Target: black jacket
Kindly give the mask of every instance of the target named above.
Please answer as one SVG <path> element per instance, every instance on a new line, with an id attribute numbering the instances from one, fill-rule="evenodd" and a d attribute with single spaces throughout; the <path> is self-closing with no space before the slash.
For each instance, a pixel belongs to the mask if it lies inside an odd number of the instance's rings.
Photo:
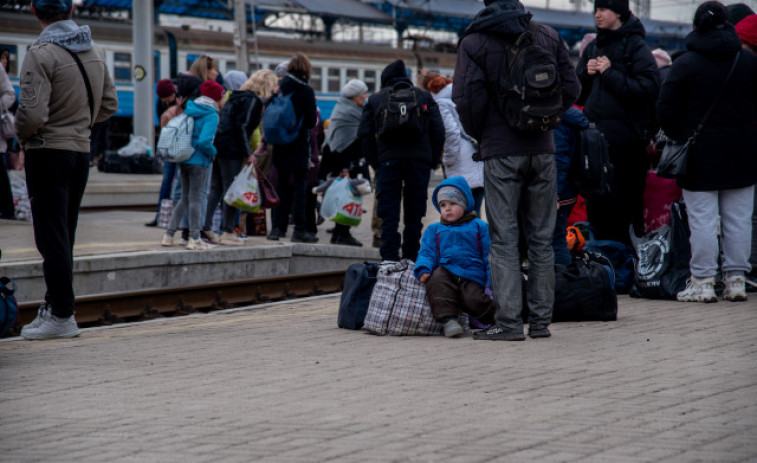
<path id="1" fill-rule="evenodd" d="M 586 116 L 601 129 L 610 145 L 638 144 L 650 140 L 654 134 L 654 105 L 657 99 L 660 85 L 660 75 L 654 58 L 645 42 L 645 30 L 640 20 L 633 15 L 617 30 L 600 29 L 595 40 L 587 46 L 577 65 L 576 69 L 583 88 L 578 104 L 583 105 Z M 587 71 L 587 61 L 600 56 L 608 57 L 612 66 L 603 73 L 590 76 Z"/>
<path id="2" fill-rule="evenodd" d="M 286 95 L 292 94 L 291 100 L 298 120 L 302 120 L 299 135 L 294 141 L 286 145 L 274 145 L 273 156 L 273 163 L 277 166 L 287 166 L 288 169 L 309 170 L 310 160 L 310 140 L 309 135 L 310 131 L 315 125 L 317 120 L 316 101 L 314 92 L 310 86 L 299 82 L 306 82 L 303 76 L 293 76 L 289 74 L 280 81 L 280 92 Z"/>
<path id="3" fill-rule="evenodd" d="M 657 107 L 660 124 L 667 135 L 675 139 L 684 139 L 690 136 L 701 121 L 723 84 L 737 52 L 741 55 L 736 69 L 689 154 L 686 178 L 678 183 L 685 189 L 697 191 L 710 191 L 746 187 L 757 183 L 757 55 L 741 48 L 741 43 L 732 26 L 728 25 L 722 29 L 703 32 L 693 31 L 686 38 L 687 52 L 674 62 L 670 73 L 663 84 Z"/>
<path id="4" fill-rule="evenodd" d="M 369 97 L 363 111 L 357 138 L 361 140 L 364 155 L 369 163 L 376 169 L 381 162 L 393 159 L 418 159 L 428 162 L 429 167 L 435 168 L 440 164 L 445 138 L 445 129 L 437 103 L 429 92 L 415 87 L 416 96 L 423 109 L 426 131 L 417 142 L 409 143 L 402 140 L 391 140 L 387 141 L 377 138 L 376 134 L 378 129 L 377 121 L 388 102 L 388 95 L 394 85 L 400 82 L 411 82 L 407 75 L 403 60 L 397 60 L 386 67 L 383 71 L 381 77 L 381 91 Z"/>
<path id="5" fill-rule="evenodd" d="M 217 157 L 225 159 L 242 159 L 252 153 L 250 145 L 250 137 L 260 123 L 263 109 L 263 104 L 254 92 L 248 90 L 244 91 L 233 91 L 219 114 L 219 123 L 214 143 L 218 152 Z"/>
<path id="6" fill-rule="evenodd" d="M 519 35 L 528 30 L 532 16 L 516 3 L 495 3 L 480 12 L 470 24 L 459 44 L 454 76 L 453 97 L 464 129 L 480 143 L 481 154 L 483 159 L 514 155 L 530 155 L 555 153 L 553 131 L 539 132 L 518 131 L 509 126 L 496 103 L 496 93 L 502 65 L 506 58 L 505 46 L 515 41 Z M 556 31 L 541 24 L 536 39 L 539 45 L 553 53 L 556 58 L 562 82 L 564 110 L 569 108 L 579 95 L 580 87 L 566 47 Z"/>

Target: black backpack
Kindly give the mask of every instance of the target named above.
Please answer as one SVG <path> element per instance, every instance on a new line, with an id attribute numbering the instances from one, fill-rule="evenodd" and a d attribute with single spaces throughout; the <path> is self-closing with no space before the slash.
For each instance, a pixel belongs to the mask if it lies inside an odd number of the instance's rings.
<path id="1" fill-rule="evenodd" d="M 555 265 L 555 295 L 552 322 L 573 321 L 613 321 L 617 319 L 617 298 L 614 286 L 614 272 L 610 261 L 600 254 L 584 251 L 577 251 L 572 254 L 572 262 L 569 266 Z"/>
<path id="2" fill-rule="evenodd" d="M 388 92 L 386 105 L 380 111 L 376 136 L 385 142 L 394 143 L 400 142 L 405 143 L 411 143 L 419 140 L 421 136 L 425 131 L 424 114 L 418 101 L 418 97 L 415 87 L 409 82 L 399 82 Z"/>
<path id="3" fill-rule="evenodd" d="M 613 172 L 613 167 L 610 161 L 608 143 L 603 134 L 594 123 L 590 123 L 588 127 L 584 128 L 573 127 L 577 130 L 576 137 L 576 144 L 572 160 L 572 176 L 580 193 L 584 196 L 601 196 L 610 192 Z"/>
<path id="4" fill-rule="evenodd" d="M 517 130 L 532 131 L 545 131 L 556 128 L 561 122 L 563 113 L 562 84 L 555 56 L 536 42 L 538 24 L 531 22 L 527 31 L 520 35 L 515 42 L 506 46 L 506 58 L 503 62 L 498 81 L 497 100 L 499 107 L 509 126 Z"/>
<path id="5" fill-rule="evenodd" d="M 346 271 L 344 283 L 340 301 L 337 324 L 339 328 L 358 330 L 362 328 L 374 287 L 376 283 L 379 266 L 376 262 L 367 261 L 363 263 L 351 264 Z"/>

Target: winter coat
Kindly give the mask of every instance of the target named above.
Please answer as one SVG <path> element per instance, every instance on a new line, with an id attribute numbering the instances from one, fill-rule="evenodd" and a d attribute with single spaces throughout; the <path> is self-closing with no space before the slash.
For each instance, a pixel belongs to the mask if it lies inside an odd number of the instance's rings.
<path id="1" fill-rule="evenodd" d="M 381 162 L 394 159 L 417 159 L 428 163 L 430 168 L 436 168 L 441 161 L 443 151 L 445 132 L 444 125 L 436 102 L 429 92 L 415 87 L 416 97 L 419 105 L 422 109 L 422 116 L 426 129 L 420 139 L 412 143 L 402 140 L 386 140 L 377 138 L 378 122 L 384 109 L 387 105 L 389 96 L 395 85 L 403 82 L 413 84 L 407 76 L 406 68 L 402 60 L 397 60 L 386 67 L 381 73 L 381 91 L 369 97 L 364 107 L 358 131 L 358 136 L 361 140 L 364 155 L 369 163 L 377 170 Z"/>
<path id="2" fill-rule="evenodd" d="M 439 106 L 440 111 L 444 124 L 446 134 L 444 148 L 443 163 L 447 177 L 458 176 L 464 177 L 471 189 L 484 187 L 483 172 L 484 163 L 475 161 L 471 158 L 477 151 L 477 147 L 469 136 L 464 130 L 460 121 L 455 105 L 452 100 L 452 92 L 453 84 L 449 84 L 433 96 Z"/>
<path id="3" fill-rule="evenodd" d="M 571 175 L 571 167 L 576 146 L 577 136 L 577 131 L 588 126 L 589 122 L 583 113 L 577 107 L 571 107 L 564 113 L 562 123 L 558 128 L 554 130 L 554 137 L 556 149 L 557 189 L 559 202 L 574 200 L 578 195 L 574 180 Z"/>
<path id="4" fill-rule="evenodd" d="M 16 98 L 15 92 L 3 66 L 0 66 L 0 105 L 4 110 L 9 110 L 14 103 Z M 5 153 L 7 150 L 7 141 L 0 137 L 0 153 Z"/>
<path id="5" fill-rule="evenodd" d="M 414 269 L 414 273 L 417 279 L 426 273 L 432 273 L 438 266 L 442 266 L 455 275 L 478 283 L 485 287 L 490 287 L 491 277 L 488 256 L 491 243 L 488 224 L 480 219 L 465 216 L 473 211 L 474 201 L 471 190 L 463 177 L 457 176 L 445 179 L 436 187 L 432 195 L 432 201 L 435 208 L 440 211 L 437 199 L 437 191 L 444 186 L 455 186 L 465 194 L 467 203 L 466 213 L 461 220 L 453 224 L 434 223 L 429 226 L 424 233 L 421 240 L 421 246 Z"/>
<path id="6" fill-rule="evenodd" d="M 79 26 L 72 20 L 56 21 L 44 29 L 39 38 L 27 51 L 20 72 L 20 102 L 15 121 L 15 130 L 19 141 L 26 150 L 44 148 L 90 153 L 90 128 L 94 123 L 105 121 L 116 112 L 118 104 L 116 90 L 108 71 L 104 51 L 92 43 L 89 26 Z M 76 53 L 85 68 L 92 89 L 94 122 L 91 116 L 88 96 L 82 75 L 76 62 L 64 48 Z"/>
<path id="7" fill-rule="evenodd" d="M 218 127 L 219 119 L 217 107 L 211 105 L 212 100 L 206 97 L 202 96 L 196 99 L 187 101 L 187 106 L 184 112 L 194 118 L 194 128 L 192 138 L 192 145 L 196 150 L 189 159 L 183 162 L 184 164 L 199 165 L 209 167 L 212 163 L 217 153 L 213 141 Z"/>
<path id="8" fill-rule="evenodd" d="M 252 154 L 250 143 L 250 137 L 261 121 L 263 105 L 257 95 L 252 91 L 233 91 L 220 112 L 217 132 L 214 143 L 220 159 L 241 160 Z"/>
<path id="9" fill-rule="evenodd" d="M 654 134 L 654 105 L 658 95 L 660 83 L 660 77 L 656 62 L 645 41 L 645 30 L 640 20 L 633 15 L 616 30 L 600 29 L 596 39 L 587 46 L 577 65 L 576 69 L 582 85 L 582 92 L 578 104 L 584 106 L 584 112 L 588 119 L 596 124 L 605 136 L 610 146 L 644 143 L 650 140 Z M 589 76 L 586 62 L 599 56 L 608 56 L 612 66 L 604 72 Z"/>
<path id="10" fill-rule="evenodd" d="M 285 145 L 274 145 L 273 152 L 273 165 L 278 166 L 287 166 L 287 170 L 310 170 L 310 129 L 314 127 L 317 120 L 315 95 L 311 87 L 306 84 L 306 80 L 301 76 L 288 74 L 280 82 L 280 92 L 285 95 L 292 94 L 291 100 L 298 120 L 302 120 L 298 137 L 292 142 Z"/>
<path id="11" fill-rule="evenodd" d="M 732 26 L 728 25 L 722 29 L 703 32 L 693 31 L 686 38 L 687 52 L 673 63 L 671 72 L 662 87 L 657 107 L 659 121 L 666 134 L 673 139 L 682 140 L 688 138 L 701 121 L 723 84 L 737 52 L 741 54 L 737 67 L 689 154 L 686 177 L 678 182 L 682 188 L 695 191 L 711 191 L 746 187 L 757 183 L 757 55 L 741 49 L 741 43 Z"/>
<path id="12" fill-rule="evenodd" d="M 459 44 L 454 76 L 453 99 L 466 132 L 479 141 L 482 159 L 514 155 L 535 155 L 555 152 L 552 131 L 540 132 L 520 131 L 509 127 L 496 102 L 496 90 L 503 62 L 507 59 L 504 44 L 514 42 L 520 34 L 528 30 L 531 15 L 520 8 L 509 9 L 501 3 L 494 3 L 481 11 L 472 21 Z M 552 52 L 556 59 L 563 89 L 563 105 L 565 109 L 569 108 L 579 95 L 580 87 L 565 44 L 556 31 L 549 27 L 540 24 L 536 40 L 539 45 Z"/>

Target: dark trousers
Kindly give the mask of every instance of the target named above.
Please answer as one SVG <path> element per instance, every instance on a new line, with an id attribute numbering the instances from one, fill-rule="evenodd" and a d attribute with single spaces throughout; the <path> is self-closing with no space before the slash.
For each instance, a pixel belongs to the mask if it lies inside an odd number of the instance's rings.
<path id="1" fill-rule="evenodd" d="M 485 288 L 478 283 L 455 275 L 445 268 L 440 266 L 435 269 L 426 283 L 427 298 L 431 306 L 432 312 L 435 320 L 440 321 L 450 317 L 455 318 L 459 316 L 461 310 L 471 315 L 484 324 L 494 324 L 494 307 L 491 299 L 485 293 Z"/>
<path id="2" fill-rule="evenodd" d="M 596 238 L 621 242 L 630 245 L 629 225 L 633 225 L 637 235 L 642 235 L 644 230 L 643 213 L 643 196 L 649 164 L 648 156 L 643 143 L 629 145 L 611 146 L 609 150 L 611 161 L 614 167 L 610 193 L 600 197 L 586 197 L 588 222 L 594 227 Z"/>
<path id="3" fill-rule="evenodd" d="M 12 190 L 9 177 L 7 170 L 7 154 L 3 152 L 0 158 L 2 162 L 2 166 L 0 166 L 0 218 L 7 219 L 15 219 L 15 211 Z"/>
<path id="4" fill-rule="evenodd" d="M 400 260 L 400 247 L 402 251 L 402 257 L 415 261 L 419 250 L 422 227 L 422 219 L 426 213 L 430 167 L 427 162 L 413 159 L 396 159 L 381 162 L 377 176 L 377 189 L 378 215 L 381 220 L 381 243 L 380 252 L 382 259 L 396 261 Z M 401 206 L 404 212 L 404 228 L 402 238 L 398 231 Z"/>
<path id="5" fill-rule="evenodd" d="M 52 307 L 52 314 L 65 319 L 73 314 L 74 304 L 73 277 L 73 251 L 79 211 L 89 172 L 89 153 L 49 149 L 26 150 L 25 167 L 28 193 L 31 203 L 35 243 L 43 259 L 43 269 L 47 290 L 45 299 Z"/>
<path id="6" fill-rule="evenodd" d="M 216 157 L 214 161 L 211 176 L 211 184 L 203 227 L 202 229 L 206 231 L 211 230 L 213 218 L 216 208 L 220 202 L 222 206 L 222 214 L 221 231 L 230 233 L 233 232 L 237 219 L 237 209 L 227 204 L 223 199 L 223 197 L 236 176 L 242 169 L 242 159 L 224 159 Z"/>
<path id="7" fill-rule="evenodd" d="M 178 164 L 173 162 L 164 161 L 163 166 L 163 176 L 160 190 L 157 210 L 159 215 L 159 213 L 162 200 L 171 198 L 171 196 L 173 189 L 173 182 L 178 168 Z"/>
<path id="8" fill-rule="evenodd" d="M 289 166 L 276 164 L 278 177 L 277 192 L 281 201 L 280 205 L 272 210 L 272 227 L 277 229 L 284 235 L 287 229 L 290 211 L 294 220 L 294 229 L 298 232 L 306 232 L 306 199 L 308 171 L 300 169 L 293 170 Z M 288 184 L 291 177 L 293 181 L 292 184 Z"/>

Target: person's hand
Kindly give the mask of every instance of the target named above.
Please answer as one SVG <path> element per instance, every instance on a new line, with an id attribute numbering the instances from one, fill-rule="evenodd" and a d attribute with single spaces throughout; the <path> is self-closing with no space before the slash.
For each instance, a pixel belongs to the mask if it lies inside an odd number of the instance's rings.
<path id="1" fill-rule="evenodd" d="M 254 164 L 255 159 L 254 155 L 249 155 L 244 159 L 243 163 L 246 165 Z"/>
<path id="2" fill-rule="evenodd" d="M 587 63 L 587 73 L 591 76 L 595 75 L 598 71 L 597 59 L 589 59 Z"/>
<path id="3" fill-rule="evenodd" d="M 611 67 L 611 61 L 605 56 L 601 56 L 596 59 L 597 63 L 596 68 L 597 72 L 602 73 Z"/>
<path id="4" fill-rule="evenodd" d="M 419 279 L 419 280 L 421 284 L 425 284 L 430 277 L 430 274 L 428 273 L 424 273 Z"/>

